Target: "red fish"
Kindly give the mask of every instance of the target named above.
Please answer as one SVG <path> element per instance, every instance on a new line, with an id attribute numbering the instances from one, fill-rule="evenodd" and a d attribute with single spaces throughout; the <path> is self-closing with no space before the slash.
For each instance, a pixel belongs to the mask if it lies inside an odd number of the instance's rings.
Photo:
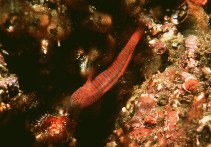
<path id="1" fill-rule="evenodd" d="M 140 40 L 143 33 L 143 29 L 139 28 L 137 28 L 123 49 L 109 68 L 104 71 L 92 80 L 88 80 L 84 85 L 75 91 L 72 95 L 70 99 L 71 106 L 77 106 L 82 109 L 91 105 L 97 101 L 102 96 L 115 85 L 115 84 L 125 71 L 131 59 L 134 50 L 139 41 Z"/>

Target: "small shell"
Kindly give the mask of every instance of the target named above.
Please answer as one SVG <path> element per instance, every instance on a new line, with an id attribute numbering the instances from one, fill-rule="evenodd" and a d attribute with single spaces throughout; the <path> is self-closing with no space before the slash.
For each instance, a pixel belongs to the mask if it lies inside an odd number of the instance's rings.
<path id="1" fill-rule="evenodd" d="M 184 84 L 183 82 L 183 87 L 186 91 L 195 92 L 197 91 L 197 86 L 199 86 L 199 82 L 196 78 L 192 77 L 187 77 L 185 80 Z"/>

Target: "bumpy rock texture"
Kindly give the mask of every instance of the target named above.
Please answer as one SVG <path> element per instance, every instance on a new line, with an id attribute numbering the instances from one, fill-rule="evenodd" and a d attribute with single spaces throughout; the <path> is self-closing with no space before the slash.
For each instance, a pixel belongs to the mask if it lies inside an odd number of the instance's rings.
<path id="1" fill-rule="evenodd" d="M 104 0 L 98 1 L 90 0 L 0 0 L 0 131 L 0 146 L 95 146 L 106 146 L 110 147 L 121 146 L 137 147 L 142 146 L 210 146 L 211 142 L 211 23 L 211 0 L 205 0 Z M 130 63 L 126 70 L 117 83 L 109 84 L 115 87 L 108 86 L 107 93 L 101 97 L 97 96 L 96 103 L 91 99 L 84 100 L 93 106 L 83 109 L 71 105 L 71 95 L 84 84 L 87 80 L 91 81 L 111 65 L 113 65 L 106 75 L 110 76 L 111 82 L 117 80 L 111 71 L 120 68 L 121 60 L 113 64 L 117 56 L 128 41 L 136 27 L 145 28 L 142 38 L 137 45 Z M 103 76 L 95 82 L 103 86 Z M 133 43 L 128 48 L 134 49 Z M 80 96 L 76 101 L 84 98 Z"/>
<path id="2" fill-rule="evenodd" d="M 181 32 L 183 35 L 181 39 L 183 40 L 177 48 L 168 50 L 168 60 L 172 63 L 162 72 L 160 72 L 147 79 L 143 84 L 135 86 L 132 96 L 128 101 L 125 107 L 122 108 L 120 115 L 116 121 L 116 127 L 113 131 L 113 133 L 108 139 L 107 146 L 111 147 L 118 146 L 189 146 L 209 146 L 211 142 L 210 121 L 211 116 L 210 109 L 211 72 L 210 68 L 211 62 L 211 49 L 210 44 L 211 30 L 208 22 L 209 18 L 202 8 L 187 0 L 189 14 L 183 25 L 188 25 Z"/>

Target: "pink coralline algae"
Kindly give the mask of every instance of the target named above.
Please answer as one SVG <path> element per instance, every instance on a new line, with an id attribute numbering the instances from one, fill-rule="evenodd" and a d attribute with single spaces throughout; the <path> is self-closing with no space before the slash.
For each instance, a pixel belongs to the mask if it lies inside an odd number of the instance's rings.
<path id="1" fill-rule="evenodd" d="M 192 35 L 190 35 L 186 38 L 185 43 L 185 45 L 188 50 L 194 50 L 198 48 L 197 44 L 198 46 L 198 41 L 196 36 Z"/>
<path id="2" fill-rule="evenodd" d="M 211 49 L 209 45 L 207 45 L 207 40 L 202 37 L 204 32 L 195 26 L 195 27 L 185 32 L 187 36 L 182 36 L 181 46 L 176 49 L 181 50 L 175 53 L 175 49 L 169 49 L 169 61 L 175 61 L 162 72 L 159 72 L 146 80 L 141 86 L 134 87 L 133 95 L 131 97 L 123 108 L 116 122 L 116 129 L 121 129 L 123 130 L 121 134 L 115 134 L 115 132 L 109 136 L 107 146 L 110 147 L 116 146 L 114 144 L 126 146 L 160 146 L 164 147 L 169 146 L 209 146 L 211 137 L 210 132 L 210 98 L 211 100 L 210 93 L 210 53 Z M 191 7 L 187 21 L 190 21 L 193 16 L 200 14 L 200 15 L 204 14 L 202 9 L 195 9 L 199 7 L 192 3 L 188 3 L 189 7 Z M 201 1 L 200 5 L 204 5 L 207 1 Z M 201 21 L 197 20 L 195 24 L 201 24 Z M 196 30 L 200 32 L 190 34 L 189 32 L 193 32 Z M 118 140 L 122 137 L 128 141 Z M 211 31 L 207 29 L 210 38 Z M 174 59 L 176 53 L 177 60 Z M 206 23 L 204 27 L 208 27 Z"/>
<path id="3" fill-rule="evenodd" d="M 180 70 L 170 67 L 165 72 L 155 75 L 152 79 L 147 81 L 140 91 L 136 91 L 142 95 L 136 99 L 133 106 L 132 106 L 134 114 L 130 117 L 127 116 L 130 111 L 130 107 L 122 110 L 122 117 L 126 116 L 126 123 L 122 127 L 122 129 L 125 129 L 124 138 L 129 138 L 128 144 L 133 144 L 134 146 L 145 145 L 156 145 L 160 146 L 177 145 L 182 145 L 189 144 L 188 141 L 190 139 L 194 141 L 194 135 L 196 139 L 196 129 L 193 120 L 197 120 L 202 117 L 205 111 L 203 107 L 206 101 L 206 96 L 204 92 L 198 93 L 200 89 L 199 81 L 197 79 L 193 78 L 191 74 L 186 73 L 185 77 L 184 71 Z M 195 128 L 195 134 L 192 136 L 188 134 L 190 130 L 194 131 Z M 183 76 L 186 80 L 183 84 Z M 126 142 L 122 142 L 122 144 L 126 144 Z M 169 75 L 168 77 L 164 75 Z M 109 142 L 107 145 L 109 146 Z"/>
<path id="4" fill-rule="evenodd" d="M 172 141 L 180 135 L 180 133 L 174 129 L 176 129 L 176 124 L 178 123 L 179 119 L 178 112 L 174 110 L 169 106 L 168 105 L 162 110 L 157 108 L 157 100 L 149 96 L 147 98 L 146 94 L 145 96 L 142 95 L 138 101 L 136 105 L 140 108 L 138 110 L 136 107 L 136 112 L 131 120 L 131 125 L 133 128 L 131 132 L 128 135 L 131 140 L 135 139 L 138 144 L 142 144 L 143 143 L 147 140 L 151 142 L 156 141 L 161 146 L 169 144 L 169 141 Z"/>

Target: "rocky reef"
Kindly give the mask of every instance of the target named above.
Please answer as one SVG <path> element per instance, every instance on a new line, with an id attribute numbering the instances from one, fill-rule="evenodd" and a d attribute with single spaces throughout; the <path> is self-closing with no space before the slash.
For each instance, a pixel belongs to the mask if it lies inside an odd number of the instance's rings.
<path id="1" fill-rule="evenodd" d="M 171 43 L 172 47 L 168 47 L 168 61 L 172 63 L 168 66 L 167 66 L 163 72 L 159 72 L 146 79 L 146 80 L 143 84 L 135 86 L 132 95 L 122 109 L 119 116 L 116 121 L 115 128 L 109 138 L 106 146 L 112 147 L 117 146 L 188 146 L 210 146 L 211 141 L 210 130 L 210 110 L 209 106 L 210 100 L 210 63 L 211 65 L 210 55 L 211 49 L 209 45 L 211 34 L 209 23 L 209 17 L 199 5 L 197 1 L 196 5 L 190 1 L 187 1 L 188 5 L 188 16 L 181 26 L 181 35 L 177 36 L 181 42 L 175 42 Z M 174 47 L 175 43 L 180 45 Z M 183 29 L 183 25 L 187 25 Z"/>
<path id="2" fill-rule="evenodd" d="M 79 147 L 88 146 L 105 146 L 109 147 L 126 146 L 132 147 L 147 146 L 211 146 L 211 141 L 211 25 L 211 0 L 159 0 L 119 0 L 115 1 L 109 0 L 105 1 L 81 0 L 0 0 L 0 114 L 1 146 L 75 146 Z"/>

